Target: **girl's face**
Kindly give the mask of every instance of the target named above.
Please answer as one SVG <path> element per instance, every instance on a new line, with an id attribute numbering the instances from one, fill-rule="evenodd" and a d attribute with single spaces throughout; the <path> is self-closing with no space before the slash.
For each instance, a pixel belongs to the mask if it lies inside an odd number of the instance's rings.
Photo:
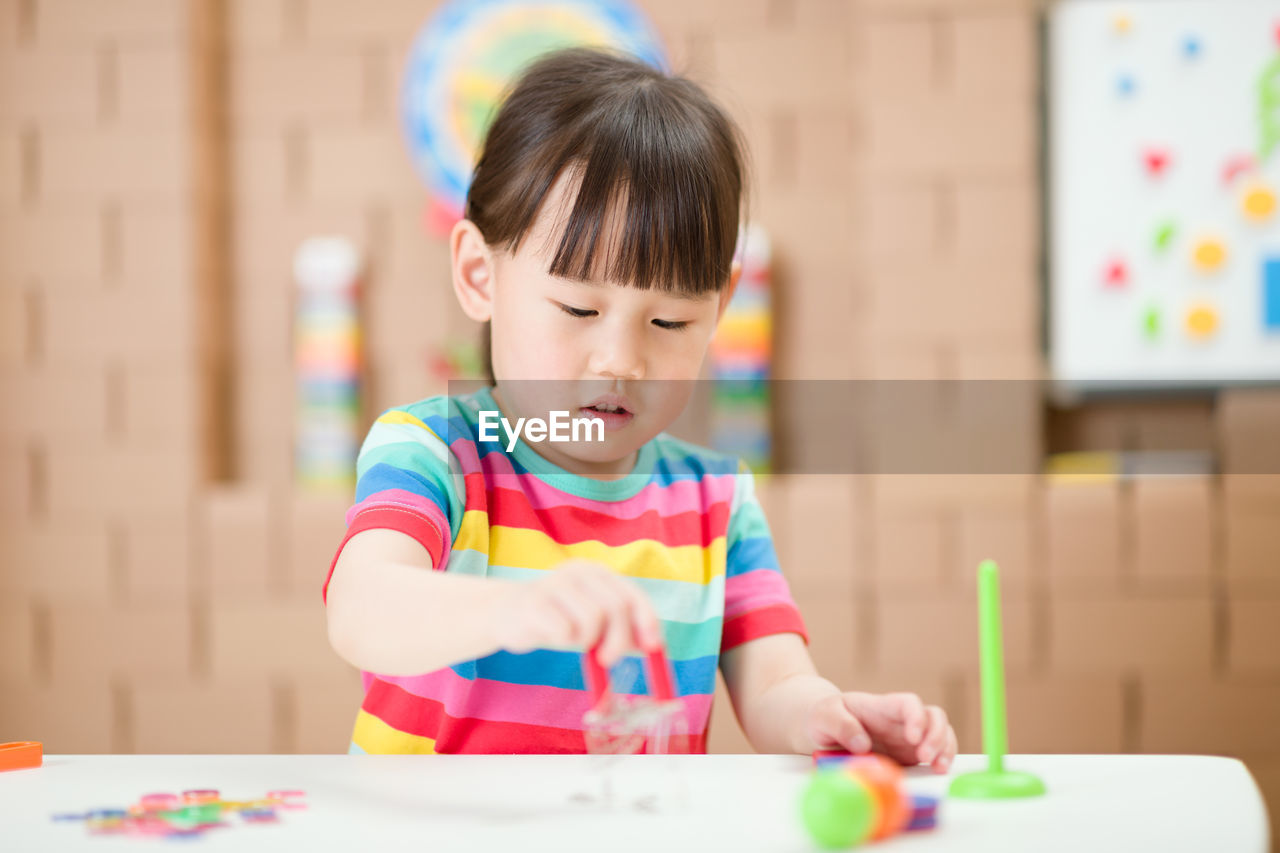
<path id="1" fill-rule="evenodd" d="M 475 226 L 465 220 L 455 228 L 453 238 L 454 285 L 465 312 L 475 320 L 491 322 L 493 368 L 497 382 L 496 397 L 508 419 L 539 417 L 548 420 L 552 411 L 568 411 L 568 418 L 599 418 L 604 422 L 603 441 L 530 442 L 530 446 L 546 459 L 574 473 L 611 479 L 630 472 L 638 449 L 672 423 L 685 408 L 722 310 L 727 304 L 739 275 L 736 264 L 727 286 L 719 292 L 692 297 L 604 282 L 581 282 L 554 276 L 547 271 L 558 240 L 560 217 L 567 214 L 567 179 L 563 176 L 553 186 L 534 226 L 515 253 L 489 251 Z"/>

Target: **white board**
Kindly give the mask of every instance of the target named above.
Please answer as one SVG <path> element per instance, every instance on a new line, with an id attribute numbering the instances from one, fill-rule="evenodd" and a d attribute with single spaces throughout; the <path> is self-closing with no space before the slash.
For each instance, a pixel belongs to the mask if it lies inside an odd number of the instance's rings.
<path id="1" fill-rule="evenodd" d="M 1280 379 L 1280 208 L 1261 216 L 1269 200 L 1280 196 L 1280 0 L 1063 0 L 1050 10 L 1048 82 L 1049 166 L 1049 347 L 1052 376 L 1068 385 L 1097 383 L 1210 385 Z M 1213 261 L 1211 240 L 1224 250 L 1218 266 L 1197 264 L 1196 258 Z M 1147 161 L 1164 157 L 1164 166 L 1152 169 Z"/>

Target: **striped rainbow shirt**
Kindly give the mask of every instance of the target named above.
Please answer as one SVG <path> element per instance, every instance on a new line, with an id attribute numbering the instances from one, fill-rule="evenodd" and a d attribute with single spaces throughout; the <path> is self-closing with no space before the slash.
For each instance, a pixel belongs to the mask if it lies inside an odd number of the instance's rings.
<path id="1" fill-rule="evenodd" d="M 488 388 L 466 396 L 436 397 L 385 412 L 373 425 L 359 453 L 356 504 L 348 511 L 346 539 L 370 528 L 392 528 L 413 537 L 426 548 L 436 569 L 515 581 L 532 581 L 567 559 L 587 559 L 606 565 L 640 585 L 652 600 L 661 623 L 678 694 L 685 705 L 688 742 L 671 742 L 670 751 L 704 753 L 720 652 L 767 634 L 794 632 L 808 640 L 802 618 L 789 593 L 749 471 L 737 461 L 661 434 L 640 450 L 633 474 L 607 482 L 567 473 L 519 441 L 509 454 L 504 441 L 479 441 L 479 411 L 498 409 Z M 362 673 L 366 694 L 356 720 L 349 753 L 583 753 L 582 718 L 588 706 L 580 648 L 557 648 L 514 654 L 503 651 L 418 676 L 404 677 Z M 616 669 L 639 673 L 639 658 L 630 658 Z M 620 692 L 642 692 L 642 680 L 633 688 L 614 682 Z"/>

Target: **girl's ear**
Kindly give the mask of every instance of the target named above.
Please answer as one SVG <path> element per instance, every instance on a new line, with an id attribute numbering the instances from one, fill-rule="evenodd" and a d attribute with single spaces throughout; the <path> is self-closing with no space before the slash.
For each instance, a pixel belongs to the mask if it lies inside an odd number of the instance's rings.
<path id="1" fill-rule="evenodd" d="M 733 296 L 740 278 L 742 270 L 740 262 L 734 261 L 731 266 L 731 270 L 727 286 L 719 293 L 719 303 L 717 313 L 717 324 L 723 316 Z"/>
<path id="2" fill-rule="evenodd" d="M 493 262 L 492 255 L 480 231 L 472 221 L 464 219 L 456 223 L 450 235 L 452 282 L 455 294 L 463 311 L 469 318 L 478 322 L 485 322 L 491 319 L 493 303 Z"/>

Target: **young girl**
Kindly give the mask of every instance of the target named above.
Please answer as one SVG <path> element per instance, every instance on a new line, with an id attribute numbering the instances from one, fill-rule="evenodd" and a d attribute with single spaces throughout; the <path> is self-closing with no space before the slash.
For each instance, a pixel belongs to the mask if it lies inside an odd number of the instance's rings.
<path id="1" fill-rule="evenodd" d="M 349 748 L 353 753 L 584 752 L 582 717 L 588 706 L 581 652 L 598 644 L 603 664 L 663 645 L 672 664 L 689 735 L 671 751 L 704 753 L 718 664 L 738 718 L 756 751 L 803 753 L 836 746 L 947 770 L 957 749 L 945 712 L 911 694 L 846 693 L 818 675 L 807 652 L 805 626 L 784 581 L 749 472 L 737 462 L 662 433 L 681 412 L 740 272 L 732 262 L 744 194 L 743 154 L 734 124 L 696 85 L 619 56 L 581 49 L 551 54 L 524 72 L 491 124 L 469 193 L 465 218 L 451 232 L 452 285 L 466 315 L 489 326 L 493 386 L 469 395 L 433 398 L 385 412 L 374 424 L 359 454 L 357 500 L 325 586 L 329 634 L 336 652 L 363 671 L 366 693 Z M 594 425 L 569 442 L 511 425 L 557 412 Z"/>

